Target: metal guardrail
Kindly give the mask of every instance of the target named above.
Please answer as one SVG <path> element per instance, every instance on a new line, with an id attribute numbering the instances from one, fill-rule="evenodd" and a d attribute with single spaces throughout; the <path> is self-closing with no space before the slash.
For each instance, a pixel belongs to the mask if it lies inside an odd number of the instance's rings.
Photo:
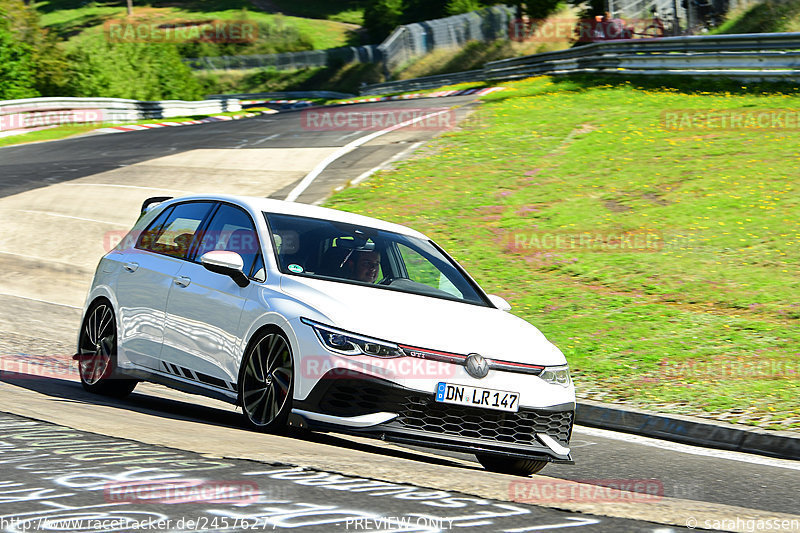
<path id="1" fill-rule="evenodd" d="M 206 99 L 228 99 L 233 98 L 241 100 L 256 100 L 279 99 L 302 99 L 306 98 L 337 99 L 351 98 L 356 96 L 352 94 L 332 91 L 319 90 L 321 91 L 296 91 L 276 92 L 242 93 L 222 95 L 215 94 L 206 96 Z"/>
<path id="2" fill-rule="evenodd" d="M 169 100 L 165 101 L 141 101 L 112 98 L 85 98 L 49 97 L 0 101 L 0 132 L 28 129 L 67 124 L 94 123 L 119 123 L 150 119 L 155 119 L 197 115 L 206 115 L 231 111 L 238 111 L 242 109 L 240 102 L 237 98 L 229 98 L 194 101 Z"/>
<path id="3" fill-rule="evenodd" d="M 800 81 L 800 33 L 773 33 L 769 34 L 754 34 L 670 37 L 659 39 L 642 39 L 599 42 L 562 51 L 538 54 L 490 62 L 480 70 L 370 85 L 363 88 L 360 94 L 369 95 L 435 88 L 466 81 L 506 80 L 541 75 L 577 74 L 582 73 L 627 75 L 667 75 L 716 76 L 755 81 Z"/>
<path id="4" fill-rule="evenodd" d="M 398 92 L 397 86 L 402 84 L 402 92 L 408 91 L 421 90 L 459 83 L 477 81 L 483 81 L 484 77 L 484 71 L 481 69 L 478 70 L 466 71 L 450 74 L 445 74 L 422 77 L 399 81 L 387 82 L 370 85 L 361 90 L 360 94 L 364 95 L 381 94 L 393 92 Z"/>

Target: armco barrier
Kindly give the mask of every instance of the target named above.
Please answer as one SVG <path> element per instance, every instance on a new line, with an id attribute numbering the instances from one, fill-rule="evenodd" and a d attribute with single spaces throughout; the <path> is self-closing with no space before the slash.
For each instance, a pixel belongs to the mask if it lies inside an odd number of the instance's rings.
<path id="1" fill-rule="evenodd" d="M 370 85 L 363 88 L 361 94 L 368 95 L 426 89 L 467 81 L 506 80 L 541 75 L 576 74 L 662 75 L 714 76 L 753 81 L 800 81 L 800 33 L 771 33 L 767 34 L 754 34 L 670 37 L 658 39 L 641 39 L 599 42 L 562 51 L 537 54 L 487 63 L 481 70 Z"/>
<path id="2" fill-rule="evenodd" d="M 222 95 L 207 95 L 206 99 L 228 99 L 233 98 L 241 100 L 292 99 L 314 99 L 318 98 L 327 99 L 341 99 L 355 97 L 351 94 L 333 91 L 318 90 L 320 91 L 296 91 L 274 92 L 246 93 L 242 93 Z"/>
<path id="3" fill-rule="evenodd" d="M 157 101 L 141 101 L 111 98 L 55 98 L 51 97 L 0 101 L 0 132 L 38 128 L 56 125 L 86 123 L 119 123 L 150 119 L 155 119 L 197 115 L 204 115 L 241 110 L 241 104 L 237 98 L 225 98 L 199 101 L 181 101 L 177 100 Z"/>

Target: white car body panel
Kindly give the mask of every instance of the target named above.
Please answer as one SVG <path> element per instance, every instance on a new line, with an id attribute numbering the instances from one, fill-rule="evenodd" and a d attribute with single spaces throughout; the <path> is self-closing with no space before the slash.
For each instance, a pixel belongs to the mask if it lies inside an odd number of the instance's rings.
<path id="1" fill-rule="evenodd" d="M 159 369 L 158 361 L 164 336 L 165 314 L 168 295 L 183 262 L 178 259 L 133 249 L 118 257 L 121 261 L 115 288 L 117 299 L 121 304 L 117 311 L 119 326 L 119 343 L 121 360 L 148 368 Z M 129 264 L 138 265 L 134 271 L 129 271 L 124 267 Z"/>

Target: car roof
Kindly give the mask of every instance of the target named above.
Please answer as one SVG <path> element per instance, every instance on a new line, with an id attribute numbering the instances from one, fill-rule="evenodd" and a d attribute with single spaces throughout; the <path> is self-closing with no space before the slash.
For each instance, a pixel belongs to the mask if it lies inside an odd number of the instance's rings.
<path id="1" fill-rule="evenodd" d="M 421 233 L 405 226 L 384 221 L 374 218 L 338 210 L 306 204 L 259 197 L 232 195 L 212 194 L 208 195 L 193 195 L 178 197 L 170 200 L 162 205 L 191 200 L 201 200 L 224 201 L 244 206 L 253 211 L 291 215 L 320 219 L 368 227 L 402 234 L 428 240 L 428 237 Z"/>

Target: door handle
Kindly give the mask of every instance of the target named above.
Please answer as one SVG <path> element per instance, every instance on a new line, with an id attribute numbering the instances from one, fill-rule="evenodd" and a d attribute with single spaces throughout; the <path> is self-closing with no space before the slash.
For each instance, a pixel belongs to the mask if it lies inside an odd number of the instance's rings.
<path id="1" fill-rule="evenodd" d="M 124 265 L 124 269 L 129 272 L 134 272 L 138 269 L 139 265 L 138 263 L 133 262 L 129 262 Z"/>
<path id="2" fill-rule="evenodd" d="M 191 279 L 185 276 L 181 276 L 174 279 L 174 283 L 179 286 L 182 287 L 186 287 L 191 283 Z"/>

